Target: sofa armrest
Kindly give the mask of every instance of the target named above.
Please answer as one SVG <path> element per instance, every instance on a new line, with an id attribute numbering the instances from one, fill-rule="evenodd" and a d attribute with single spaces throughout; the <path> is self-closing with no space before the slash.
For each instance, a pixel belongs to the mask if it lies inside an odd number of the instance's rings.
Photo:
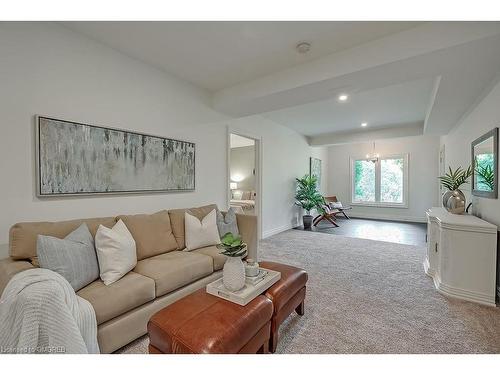
<path id="1" fill-rule="evenodd" d="M 30 262 L 21 260 L 15 260 L 11 258 L 8 258 L 0 260 L 0 296 L 10 280 L 14 275 L 22 271 L 29 269 L 34 268 L 34 267 Z"/>
<path id="2" fill-rule="evenodd" d="M 243 241 L 247 244 L 248 250 L 247 258 L 254 259 L 252 260 L 258 261 L 258 250 L 257 227 L 257 216 L 253 215 L 240 214 L 236 214 L 237 220 L 238 229 Z"/>

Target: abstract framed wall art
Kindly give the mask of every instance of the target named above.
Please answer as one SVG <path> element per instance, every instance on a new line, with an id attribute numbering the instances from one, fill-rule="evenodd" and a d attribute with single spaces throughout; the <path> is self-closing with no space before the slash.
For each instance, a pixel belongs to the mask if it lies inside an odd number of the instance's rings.
<path id="1" fill-rule="evenodd" d="M 129 131 L 68 121 L 40 116 L 36 116 L 36 127 L 37 196 L 43 197 L 69 195 L 114 194 L 183 191 L 191 191 L 195 189 L 195 147 L 194 143 Z"/>
<path id="2" fill-rule="evenodd" d="M 316 176 L 317 180 L 317 186 L 318 190 L 320 190 L 321 184 L 322 172 L 321 163 L 322 163 L 321 159 L 310 157 L 310 176 Z"/>

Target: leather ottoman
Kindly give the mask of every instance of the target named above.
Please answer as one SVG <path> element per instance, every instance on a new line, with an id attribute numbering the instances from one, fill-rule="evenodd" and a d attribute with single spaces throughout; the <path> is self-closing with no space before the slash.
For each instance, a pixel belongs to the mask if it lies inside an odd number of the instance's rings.
<path id="1" fill-rule="evenodd" d="M 274 262 L 268 262 L 264 261 L 258 263 L 261 267 L 281 272 L 281 279 L 266 291 L 265 295 L 273 302 L 273 313 L 271 321 L 271 335 L 270 339 L 269 350 L 274 353 L 277 347 L 279 336 L 279 327 L 283 322 L 294 310 L 300 315 L 304 315 L 304 301 L 306 293 L 306 285 L 308 278 L 307 272 L 299 268 Z"/>
<path id="2" fill-rule="evenodd" d="M 148 332 L 150 340 L 149 353 L 156 353 L 190 354 L 199 353 L 225 353 L 229 354 L 242 353 L 268 353 L 268 348 L 270 337 L 271 318 L 273 314 L 273 304 L 265 295 L 260 295 L 244 307 L 208 294 L 203 288 L 185 297 L 154 314 L 148 323 Z"/>

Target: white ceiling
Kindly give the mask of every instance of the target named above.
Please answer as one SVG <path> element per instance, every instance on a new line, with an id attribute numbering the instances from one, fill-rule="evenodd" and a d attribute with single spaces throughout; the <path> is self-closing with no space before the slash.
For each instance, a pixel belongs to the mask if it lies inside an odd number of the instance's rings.
<path id="1" fill-rule="evenodd" d="M 359 131 L 359 122 L 364 121 L 377 127 L 400 127 L 406 124 L 414 126 L 416 120 L 421 122 L 422 133 L 438 135 L 447 134 L 463 117 L 498 77 L 500 69 L 500 22 L 434 22 L 423 24 L 405 31 L 384 37 L 348 50 L 326 56 L 271 75 L 215 92 L 213 101 L 215 109 L 237 117 L 261 114 L 310 137 L 310 142 L 316 144 L 330 138 L 323 135 Z M 341 106 L 334 101 L 340 92 L 350 93 L 351 102 Z M 394 130 L 394 134 L 406 133 Z"/>
<path id="2" fill-rule="evenodd" d="M 64 25 L 131 56 L 153 65 L 208 90 L 217 90 L 245 82 L 367 42 L 421 24 L 416 22 L 63 22 Z M 309 53 L 305 55 L 297 53 L 295 49 L 296 43 L 303 41 L 313 43 Z"/>
<path id="3" fill-rule="evenodd" d="M 234 134 L 230 134 L 230 148 L 236 148 L 243 147 L 254 146 L 255 142 L 253 139 L 248 138 L 244 137 Z"/>
<path id="4" fill-rule="evenodd" d="M 367 122 L 368 126 L 364 129 L 368 130 L 393 126 L 404 126 L 424 121 L 429 103 L 429 99 L 434 85 L 434 78 L 425 78 L 418 80 L 405 82 L 393 85 L 352 93 L 347 103 L 341 103 L 335 98 L 305 104 L 267 113 L 263 115 L 273 121 L 290 127 L 307 136 L 312 136 L 335 132 L 344 132 L 354 130 L 361 130 L 361 123 Z"/>
<path id="5" fill-rule="evenodd" d="M 64 22 L 67 27 L 211 91 L 214 110 L 236 117 L 259 114 L 309 137 L 310 144 L 331 144 L 337 135 L 344 140 L 353 139 L 345 133 L 356 135 L 361 131 L 365 138 L 392 134 L 447 134 L 497 79 L 500 68 L 500 22 L 184 22 Z M 305 55 L 298 54 L 294 48 L 298 41 L 312 42 L 311 52 Z M 340 92 L 350 93 L 350 102 L 340 105 L 335 99 Z M 367 122 L 370 126 L 361 130 L 360 122 Z"/>

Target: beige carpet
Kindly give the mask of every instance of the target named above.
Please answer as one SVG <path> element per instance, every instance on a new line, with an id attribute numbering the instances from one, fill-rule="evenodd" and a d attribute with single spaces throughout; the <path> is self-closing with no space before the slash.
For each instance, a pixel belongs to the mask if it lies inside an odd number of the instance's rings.
<path id="1" fill-rule="evenodd" d="M 432 281 L 423 271 L 424 248 L 393 243 L 352 238 L 328 234 L 291 230 L 261 241 L 261 259 L 280 261 L 306 269 L 309 274 L 308 290 L 306 300 L 306 314 L 301 318 L 294 313 L 282 326 L 278 353 L 500 353 L 500 309 L 488 307 L 444 297 L 435 290 Z M 118 352 L 124 353 L 147 353 L 147 336 L 135 341 Z"/>

